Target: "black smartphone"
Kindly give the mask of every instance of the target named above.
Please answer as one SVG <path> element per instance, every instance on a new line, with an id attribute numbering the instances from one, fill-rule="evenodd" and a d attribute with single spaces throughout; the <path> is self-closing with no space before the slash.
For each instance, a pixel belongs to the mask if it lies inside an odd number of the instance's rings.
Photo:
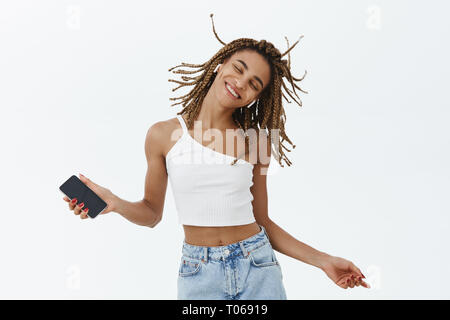
<path id="1" fill-rule="evenodd" d="M 77 203 L 84 202 L 84 208 L 88 208 L 89 210 L 87 215 L 92 218 L 94 218 L 103 211 L 108 204 L 104 201 L 86 185 L 77 177 L 77 176 L 73 175 L 59 187 L 60 191 L 64 193 L 69 199 L 77 198 Z"/>

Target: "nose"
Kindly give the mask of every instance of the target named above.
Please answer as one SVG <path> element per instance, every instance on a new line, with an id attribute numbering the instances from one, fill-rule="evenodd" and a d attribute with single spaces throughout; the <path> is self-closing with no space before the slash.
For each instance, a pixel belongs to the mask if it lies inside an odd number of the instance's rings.
<path id="1" fill-rule="evenodd" d="M 243 84 L 245 82 L 239 79 L 235 82 L 237 83 L 235 84 L 237 89 L 243 89 Z"/>

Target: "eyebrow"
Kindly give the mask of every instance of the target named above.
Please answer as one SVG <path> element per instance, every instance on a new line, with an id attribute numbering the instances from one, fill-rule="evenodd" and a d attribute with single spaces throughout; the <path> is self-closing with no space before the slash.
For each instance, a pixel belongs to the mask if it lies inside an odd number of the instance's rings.
<path id="1" fill-rule="evenodd" d="M 247 71 L 248 69 L 248 68 L 247 64 L 243 61 L 239 59 L 236 60 L 239 61 L 241 64 L 242 62 L 242 64 Z M 260 82 L 260 83 L 263 89 L 264 86 L 262 81 L 258 76 L 254 76 L 255 79 Z"/>

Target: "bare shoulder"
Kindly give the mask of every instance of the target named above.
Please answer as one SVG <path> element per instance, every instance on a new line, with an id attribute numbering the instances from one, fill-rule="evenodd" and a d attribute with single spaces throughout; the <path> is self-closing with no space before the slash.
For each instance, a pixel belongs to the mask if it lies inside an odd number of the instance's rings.
<path id="1" fill-rule="evenodd" d="M 156 122 L 150 126 L 147 132 L 146 139 L 146 153 L 151 150 L 155 152 L 158 156 L 164 157 L 170 149 L 172 144 L 173 144 L 177 141 L 171 141 L 176 137 L 173 137 L 174 132 L 181 127 L 176 117 Z"/>

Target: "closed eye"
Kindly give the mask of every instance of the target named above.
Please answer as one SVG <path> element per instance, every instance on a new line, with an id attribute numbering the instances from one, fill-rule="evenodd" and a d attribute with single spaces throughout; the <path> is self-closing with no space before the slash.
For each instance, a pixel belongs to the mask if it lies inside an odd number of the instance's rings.
<path id="1" fill-rule="evenodd" d="M 234 65 L 233 65 L 236 70 L 241 74 L 242 74 L 242 70 L 241 70 Z M 252 82 L 252 88 L 253 86 L 254 90 L 258 91 L 258 89 Z"/>

